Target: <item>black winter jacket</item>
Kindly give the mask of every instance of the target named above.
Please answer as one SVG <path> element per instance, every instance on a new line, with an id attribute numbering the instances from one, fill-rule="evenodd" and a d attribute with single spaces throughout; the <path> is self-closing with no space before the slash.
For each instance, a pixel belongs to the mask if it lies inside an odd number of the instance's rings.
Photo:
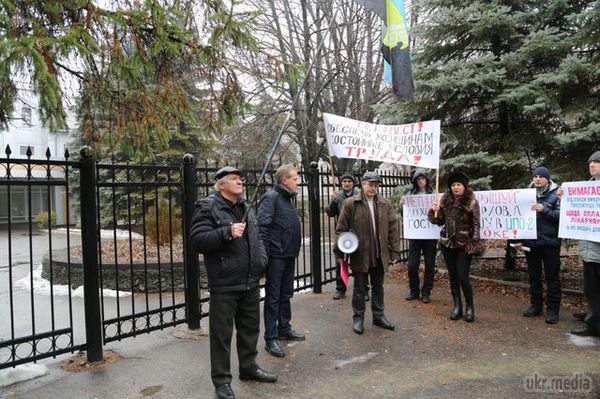
<path id="1" fill-rule="evenodd" d="M 258 224 L 253 211 L 249 211 L 245 232 L 243 236 L 232 240 L 231 231 L 231 224 L 240 222 L 244 211 L 249 205 L 245 200 L 239 199 L 237 205 L 223 198 L 220 194 L 216 193 L 196 203 L 196 209 L 192 218 L 191 237 L 191 245 L 194 250 L 204 255 L 204 260 L 207 270 L 209 290 L 213 292 L 228 292 L 250 290 L 259 286 L 259 280 L 266 267 L 267 259 L 264 247 L 259 236 Z"/>
<path id="2" fill-rule="evenodd" d="M 301 245 L 301 229 L 300 222 L 294 202 L 295 193 L 291 193 L 279 184 L 275 184 L 273 188 L 267 191 L 261 199 L 257 215 L 258 222 L 260 229 L 260 235 L 268 255 L 268 256 L 280 258 L 287 257 L 297 257 L 299 253 Z"/>
<path id="3" fill-rule="evenodd" d="M 543 204 L 544 208 L 542 212 L 536 212 L 537 236 L 537 240 L 523 240 L 523 245 L 529 247 L 561 247 L 561 240 L 558 236 L 560 212 L 560 202 L 558 198 L 557 193 L 559 186 L 550 180 L 546 191 L 537 197 L 537 203 Z M 534 185 L 529 186 L 533 188 Z"/>
<path id="4" fill-rule="evenodd" d="M 355 187 L 348 193 L 342 189 L 337 191 L 337 197 L 335 196 L 331 199 L 330 203 L 326 210 L 326 214 L 331 217 L 338 217 L 341 211 L 343 203 L 346 199 L 359 193 L 361 190 Z"/>

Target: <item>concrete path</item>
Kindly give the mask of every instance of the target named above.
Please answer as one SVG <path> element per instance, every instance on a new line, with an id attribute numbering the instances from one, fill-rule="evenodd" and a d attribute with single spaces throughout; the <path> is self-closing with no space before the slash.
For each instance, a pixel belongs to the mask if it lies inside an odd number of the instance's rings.
<path id="1" fill-rule="evenodd" d="M 288 345 L 286 358 L 276 359 L 266 354 L 260 339 L 258 361 L 263 368 L 279 372 L 279 380 L 275 385 L 238 381 L 235 351 L 232 357 L 234 379 L 232 385 L 238 398 L 344 398 L 543 398 L 554 397 L 577 398 L 600 398 L 600 339 L 574 337 L 567 332 L 580 324 L 563 311 L 559 325 L 545 325 L 543 318 L 525 319 L 519 314 L 526 305 L 521 299 L 476 291 L 476 322 L 449 321 L 450 297 L 446 283 L 442 281 L 434 291 L 431 304 L 404 301 L 406 286 L 391 282 L 386 283 L 386 315 L 398 327 L 392 332 L 371 326 L 369 310 L 364 336 L 358 336 L 351 331 L 350 296 L 337 302 L 331 299 L 331 291 L 318 295 L 310 293 L 297 295 L 293 298 L 294 328 L 307 334 L 307 341 Z M 46 362 L 52 371 L 46 376 L 0 390 L 1 398 L 214 398 L 214 392 L 210 379 L 208 336 L 197 340 L 183 340 L 175 337 L 171 329 L 110 344 L 106 347 L 123 355 L 124 359 L 101 370 L 70 373 L 59 368 L 57 360 Z"/>

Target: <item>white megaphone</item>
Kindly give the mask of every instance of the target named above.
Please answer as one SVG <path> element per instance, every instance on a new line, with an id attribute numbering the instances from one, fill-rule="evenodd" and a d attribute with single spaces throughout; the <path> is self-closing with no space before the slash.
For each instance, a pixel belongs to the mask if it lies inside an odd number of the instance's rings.
<path id="1" fill-rule="evenodd" d="M 343 233 L 338 237 L 337 244 L 338 249 L 343 253 L 347 255 L 355 252 L 358 248 L 359 244 L 359 240 L 356 234 L 352 232 L 348 231 Z"/>

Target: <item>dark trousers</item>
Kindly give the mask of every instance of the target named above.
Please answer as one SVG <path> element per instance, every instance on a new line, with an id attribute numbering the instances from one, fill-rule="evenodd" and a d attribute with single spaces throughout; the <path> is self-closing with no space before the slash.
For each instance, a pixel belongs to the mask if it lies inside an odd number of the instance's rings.
<path id="1" fill-rule="evenodd" d="M 354 311 L 353 319 L 364 319 L 365 311 L 365 298 L 368 288 L 368 281 L 370 276 L 371 286 L 372 284 L 371 295 L 371 308 L 374 319 L 384 315 L 384 291 L 383 287 L 384 277 L 384 271 L 381 259 L 378 258 L 376 267 L 370 268 L 368 273 L 353 272 L 354 281 L 352 303 L 353 313 Z"/>
<path id="2" fill-rule="evenodd" d="M 423 295 L 429 295 L 433 287 L 435 268 L 435 258 L 436 254 L 437 240 L 425 240 L 411 239 L 409 242 L 409 256 L 407 264 L 408 268 L 409 284 L 410 292 L 418 295 L 421 291 Z M 420 265 L 421 254 L 423 254 L 425 267 L 423 286 L 420 291 L 419 267 Z"/>
<path id="3" fill-rule="evenodd" d="M 232 382 L 230 367 L 230 356 L 231 344 L 234 322 L 236 330 L 236 340 L 240 372 L 253 372 L 257 367 L 256 360 L 257 350 L 256 350 L 260 324 L 260 311 L 259 307 L 260 297 L 260 292 L 258 288 L 252 290 L 221 293 L 211 293 L 210 300 L 209 326 L 210 342 L 211 375 L 214 386 L 218 386 Z"/>
<path id="4" fill-rule="evenodd" d="M 584 262 L 584 293 L 588 306 L 588 311 L 584 322 L 600 331 L 600 263 Z"/>
<path id="5" fill-rule="evenodd" d="M 525 252 L 526 260 L 528 265 L 530 302 L 532 306 L 541 309 L 543 306 L 543 295 L 542 268 L 544 271 L 547 288 L 547 299 L 546 304 L 548 309 L 557 312 L 560 310 L 561 294 L 560 269 L 560 247 L 531 247 L 531 250 Z"/>
<path id="6" fill-rule="evenodd" d="M 341 268 L 340 264 L 336 262 L 337 266 L 336 267 L 336 290 L 345 293 L 347 289 L 346 285 L 345 285 L 341 276 Z M 367 280 L 366 292 L 368 293 L 368 292 L 370 288 Z"/>
<path id="7" fill-rule="evenodd" d="M 293 296 L 294 290 L 294 280 L 295 258 L 290 257 L 284 258 L 269 258 L 269 261 L 266 272 L 265 298 L 264 307 L 265 341 L 269 341 L 277 339 L 279 333 L 285 333 L 291 330 L 290 322 L 292 317 L 290 300 Z"/>
<path id="8" fill-rule="evenodd" d="M 460 292 L 461 288 L 464 295 L 467 306 L 473 306 L 473 291 L 470 280 L 470 268 L 472 256 L 468 254 L 464 248 L 448 248 L 442 246 L 442 252 L 447 266 L 449 277 L 452 296 L 460 301 L 461 296 Z"/>

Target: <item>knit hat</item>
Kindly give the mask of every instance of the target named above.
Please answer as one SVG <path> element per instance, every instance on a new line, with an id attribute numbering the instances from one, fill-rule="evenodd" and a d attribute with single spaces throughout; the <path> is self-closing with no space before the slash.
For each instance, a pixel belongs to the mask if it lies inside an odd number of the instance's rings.
<path id="1" fill-rule="evenodd" d="M 429 183 L 429 181 L 428 170 L 424 168 L 416 168 L 413 173 L 411 180 L 413 184 L 417 184 L 416 183 L 417 178 L 421 176 L 425 177 L 428 183 Z"/>
<path id="2" fill-rule="evenodd" d="M 364 173 L 361 180 L 364 181 L 376 182 L 380 183 L 381 181 L 380 177 L 378 173 L 374 171 L 368 171 Z"/>
<path id="3" fill-rule="evenodd" d="M 351 173 L 347 172 L 343 174 L 342 174 L 340 178 L 340 182 L 346 179 L 352 180 L 353 183 L 355 183 L 355 181 L 354 177 Z"/>
<path id="4" fill-rule="evenodd" d="M 544 177 L 548 180 L 550 180 L 550 172 L 548 168 L 541 166 L 535 169 L 532 174 L 534 176 L 539 176 Z"/>
<path id="5" fill-rule="evenodd" d="M 591 162 L 600 162 L 600 151 L 596 151 L 590 156 L 588 160 L 588 165 Z"/>
<path id="6" fill-rule="evenodd" d="M 452 184 L 457 182 L 462 184 L 465 188 L 467 188 L 469 183 L 469 179 L 467 175 L 461 172 L 453 172 L 448 176 L 447 181 L 448 187 L 451 187 Z"/>

